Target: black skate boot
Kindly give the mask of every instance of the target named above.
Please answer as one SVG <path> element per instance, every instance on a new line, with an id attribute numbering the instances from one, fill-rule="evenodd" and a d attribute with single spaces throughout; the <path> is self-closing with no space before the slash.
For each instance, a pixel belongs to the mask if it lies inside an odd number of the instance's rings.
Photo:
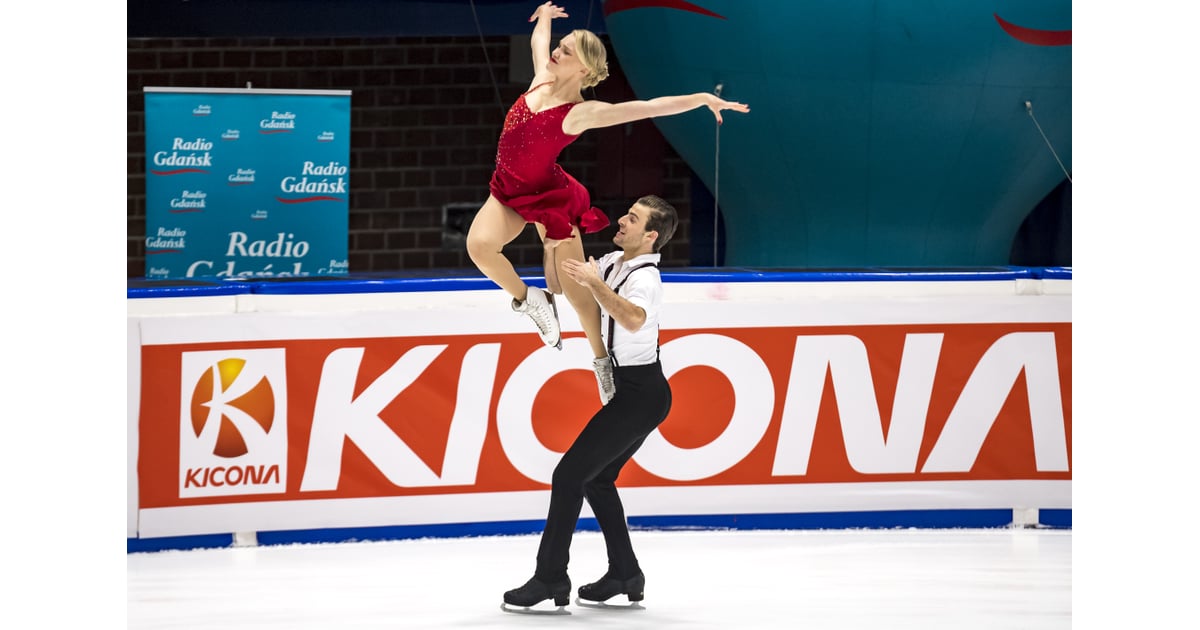
<path id="1" fill-rule="evenodd" d="M 595 582 L 581 586 L 578 590 L 577 604 L 585 607 L 634 610 L 643 609 L 640 603 L 644 598 L 645 576 L 640 570 L 630 578 L 622 580 L 612 577 L 609 572 Z M 604 602 L 620 594 L 626 595 L 630 603 L 626 605 L 611 605 Z"/>
<path id="2" fill-rule="evenodd" d="M 569 603 L 571 586 L 569 578 L 558 582 L 546 583 L 533 576 L 521 587 L 505 592 L 503 598 L 502 611 L 527 614 L 571 614 L 564 607 Z M 532 608 L 536 605 L 548 599 L 553 599 L 557 609 L 549 610 Z"/>

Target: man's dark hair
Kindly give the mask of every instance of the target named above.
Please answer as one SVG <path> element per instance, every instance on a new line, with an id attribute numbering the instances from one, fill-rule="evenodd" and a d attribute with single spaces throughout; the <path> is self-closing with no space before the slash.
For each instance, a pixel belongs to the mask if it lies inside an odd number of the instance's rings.
<path id="1" fill-rule="evenodd" d="M 676 209 L 669 203 L 657 195 L 647 195 L 638 199 L 636 203 L 651 209 L 652 211 L 645 223 L 645 231 L 657 231 L 658 235 L 653 246 L 653 252 L 658 253 L 669 241 L 675 232 L 678 225 L 678 217 Z"/>

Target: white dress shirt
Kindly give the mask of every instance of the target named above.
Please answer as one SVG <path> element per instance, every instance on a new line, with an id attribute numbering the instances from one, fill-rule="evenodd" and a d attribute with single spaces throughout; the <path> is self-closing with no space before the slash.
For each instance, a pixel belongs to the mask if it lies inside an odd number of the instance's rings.
<path id="1" fill-rule="evenodd" d="M 608 338 L 610 329 L 610 315 L 601 308 L 601 329 L 606 346 L 611 346 L 611 353 L 619 366 L 650 365 L 658 360 L 659 318 L 663 295 L 661 276 L 657 267 L 646 267 L 629 273 L 643 263 L 658 263 L 661 257 L 659 253 L 644 254 L 627 261 L 622 260 L 623 252 L 619 250 L 607 254 L 598 261 L 599 273 L 609 287 L 614 288 L 621 284 L 618 294 L 645 311 L 647 317 L 639 330 L 630 332 L 618 323 L 613 326 L 614 335 L 611 344 Z"/>

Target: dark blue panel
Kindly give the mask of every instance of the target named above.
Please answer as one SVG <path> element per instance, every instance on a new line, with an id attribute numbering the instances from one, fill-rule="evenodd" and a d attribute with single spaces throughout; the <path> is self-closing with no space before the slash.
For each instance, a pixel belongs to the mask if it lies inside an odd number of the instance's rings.
<path id="1" fill-rule="evenodd" d="M 137 278 L 130 278 L 127 282 L 127 299 L 146 298 L 181 297 L 215 296 L 226 295 L 249 294 L 252 290 L 252 285 L 239 281 L 171 280 L 149 280 Z"/>
<path id="2" fill-rule="evenodd" d="M 1043 509 L 1039 511 L 1039 524 L 1048 527 L 1063 528 L 1072 529 L 1072 509 Z"/>
<path id="3" fill-rule="evenodd" d="M 545 520 L 489 522 L 352 528 L 259 532 L 256 537 L 260 545 L 273 545 L 307 543 L 326 543 L 383 540 L 403 540 L 427 538 L 453 538 L 483 536 L 538 534 L 544 527 Z M 583 531 L 600 531 L 594 518 L 580 519 L 577 529 Z"/>
<path id="4" fill-rule="evenodd" d="M 539 3 L 528 0 L 197 0 L 131 0 L 127 5 L 127 38 L 183 37 L 405 37 L 528 34 L 532 28 L 527 19 Z M 556 29 L 587 28 L 599 34 L 605 33 L 600 0 L 591 0 L 585 3 L 567 3 L 568 15 Z"/>
<path id="5" fill-rule="evenodd" d="M 316 294 L 383 293 L 484 290 L 496 289 L 497 285 L 487 278 L 443 277 L 439 278 L 343 279 L 325 279 L 305 280 L 286 283 L 260 282 L 254 286 L 253 292 L 259 294 L 311 295 Z"/>
<path id="6" fill-rule="evenodd" d="M 499 288 L 492 281 L 474 271 L 442 271 L 437 277 L 427 272 L 407 274 L 393 273 L 367 273 L 330 277 L 302 277 L 243 279 L 225 281 L 146 280 L 129 278 L 126 298 L 184 297 L 244 294 L 306 295 L 491 290 Z M 661 271 L 664 281 L 669 283 L 830 282 L 1003 281 L 1038 277 L 1070 279 L 1070 268 L 979 267 L 980 268 L 824 268 L 818 269 L 678 268 Z M 519 269 L 522 278 L 528 285 L 545 288 L 546 284 L 539 270 Z"/>
<path id="7" fill-rule="evenodd" d="M 1036 268 L 1035 271 L 1038 278 L 1045 279 L 1055 279 L 1072 280 L 1072 267 L 1049 267 L 1047 268 Z"/>
<path id="8" fill-rule="evenodd" d="M 1014 522 L 1011 509 L 873 511 L 793 514 L 699 515 L 630 517 L 628 522 L 633 529 L 666 531 L 880 529 L 910 528 L 929 529 L 974 528 L 1007 528 Z M 357 542 L 376 540 L 401 540 L 427 538 L 452 538 L 485 536 L 539 534 L 544 526 L 545 520 L 492 522 L 257 532 L 257 542 L 262 545 Z M 141 539 L 127 539 L 127 551 L 131 553 L 175 549 L 218 548 L 232 546 L 232 534 Z M 1045 509 L 1040 511 L 1040 526 L 1071 529 L 1071 509 Z M 594 518 L 580 518 L 577 531 L 600 531 Z"/>
<path id="9" fill-rule="evenodd" d="M 736 529 L 740 530 L 777 529 L 836 529 L 859 528 L 879 529 L 900 528 L 992 528 L 1009 526 L 1013 520 L 1012 509 L 992 509 L 988 510 L 929 510 L 778 514 L 630 517 L 629 525 L 647 529 Z"/>
<path id="10" fill-rule="evenodd" d="M 127 538 L 127 553 L 144 552 L 152 552 L 168 550 L 180 550 L 231 547 L 233 542 L 233 534 L 212 534 L 204 535 L 154 538 Z"/>

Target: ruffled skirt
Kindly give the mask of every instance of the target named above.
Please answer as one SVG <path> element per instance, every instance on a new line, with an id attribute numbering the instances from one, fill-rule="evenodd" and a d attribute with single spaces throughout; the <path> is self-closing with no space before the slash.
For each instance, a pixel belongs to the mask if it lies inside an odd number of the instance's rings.
<path id="1" fill-rule="evenodd" d="M 558 240 L 567 239 L 571 234 L 573 226 L 579 226 L 581 233 L 594 233 L 610 225 L 609 217 L 601 210 L 590 205 L 590 196 L 585 187 L 555 164 L 555 185 L 544 190 L 531 192 L 520 190 L 520 186 L 506 179 L 503 172 L 497 169 L 494 173 L 489 187 L 492 195 L 503 204 L 513 209 L 528 222 L 541 224 L 546 228 L 546 238 Z"/>

